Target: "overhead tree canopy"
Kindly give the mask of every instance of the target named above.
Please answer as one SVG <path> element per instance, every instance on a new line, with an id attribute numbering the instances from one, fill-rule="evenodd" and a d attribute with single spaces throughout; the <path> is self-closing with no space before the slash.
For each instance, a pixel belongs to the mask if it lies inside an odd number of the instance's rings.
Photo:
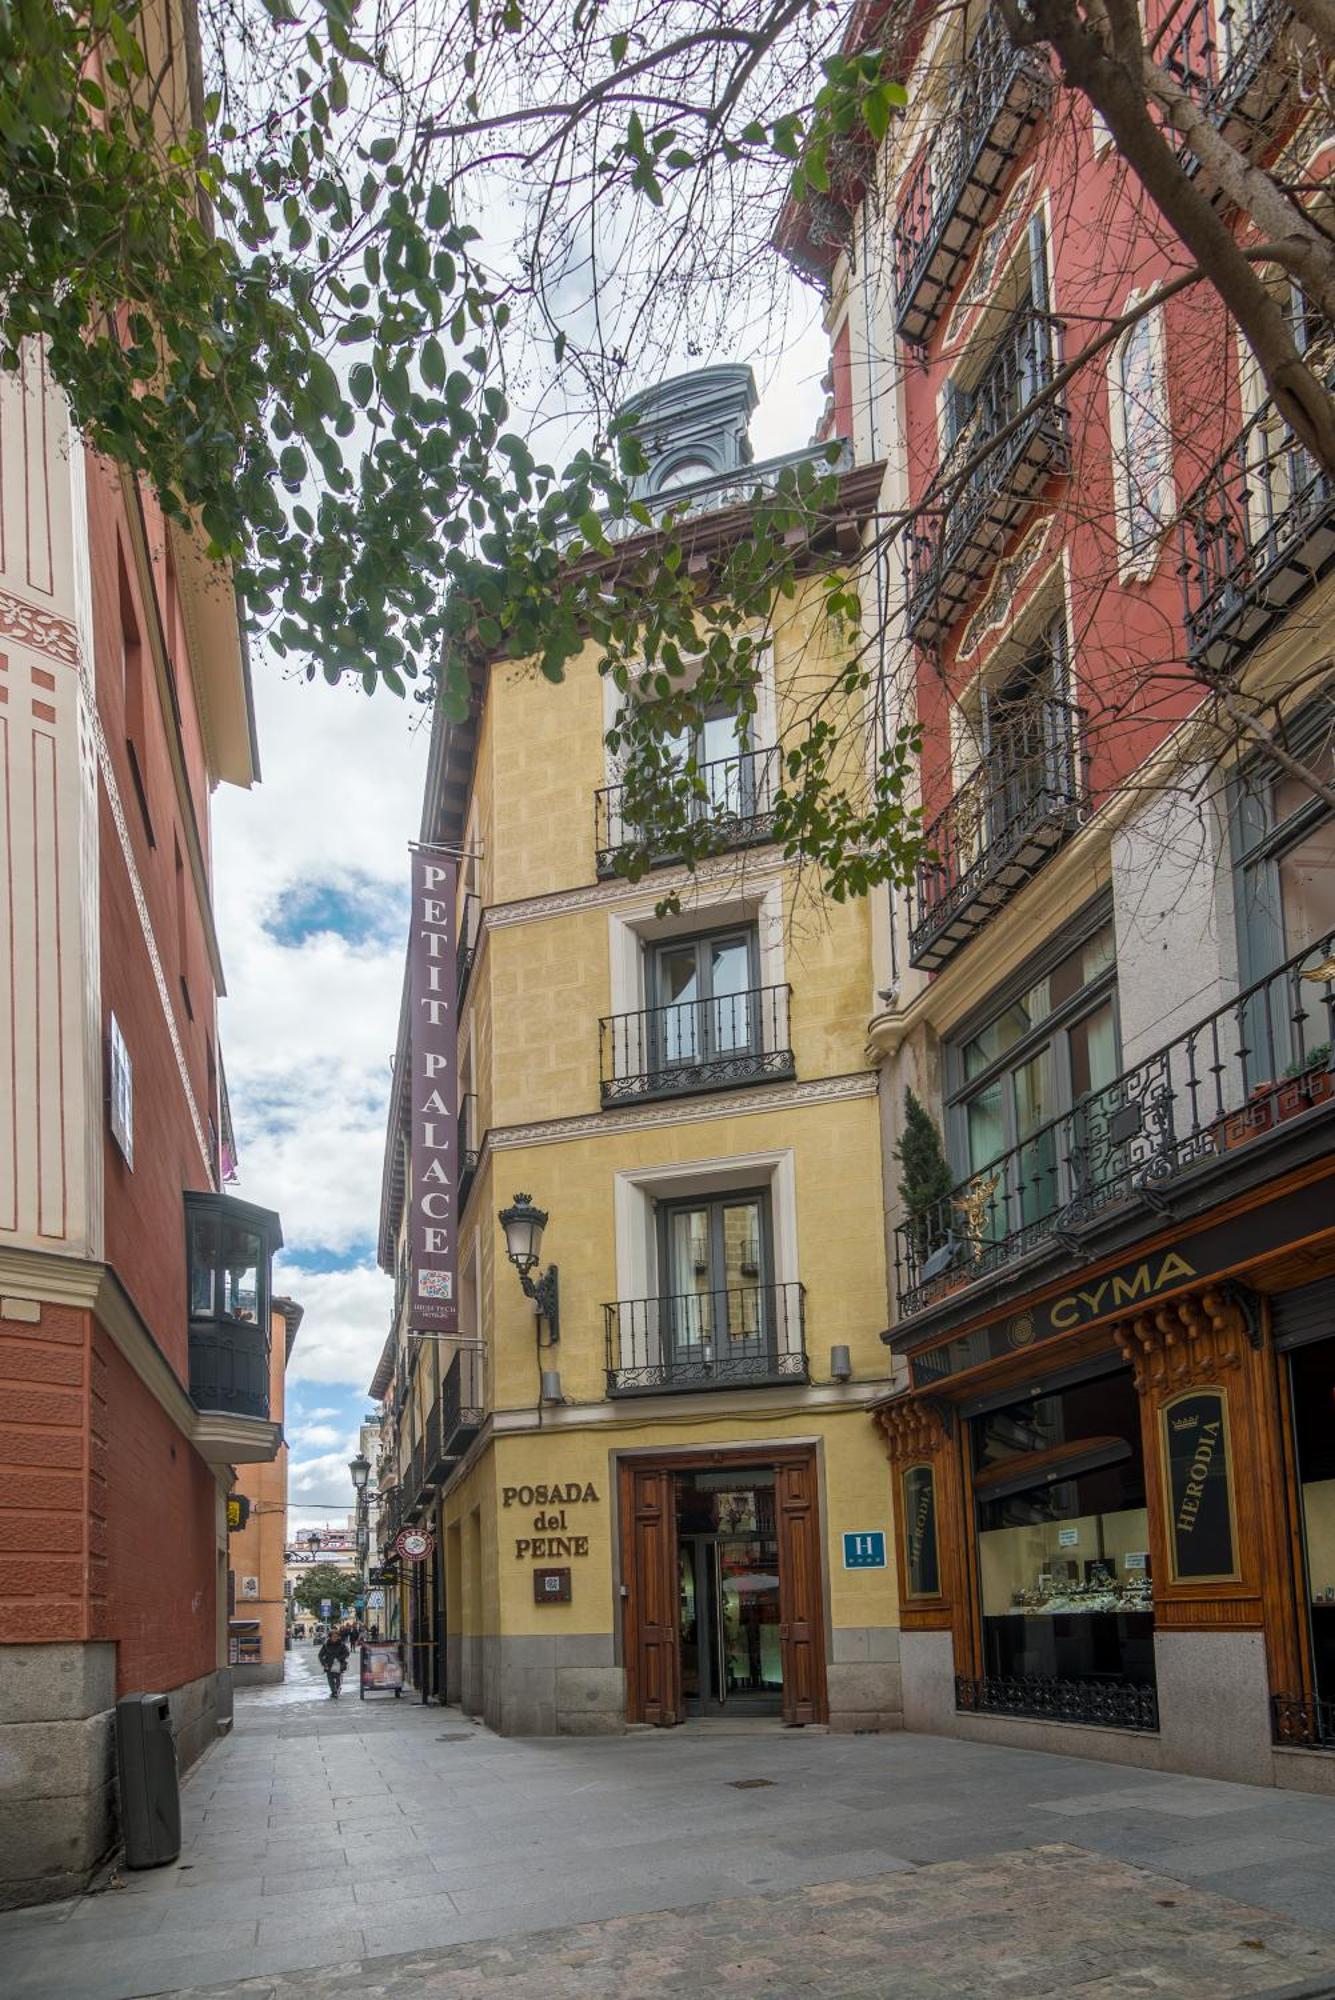
<path id="1" fill-rule="evenodd" d="M 612 411 L 659 366 L 748 342 L 774 314 L 773 226 L 785 199 L 847 212 L 891 128 L 922 32 L 960 0 L 926 11 L 903 0 L 856 13 L 790 0 L 625 0 L 613 10 L 580 0 L 411 0 L 399 9 L 329 0 L 296 16 L 286 0 L 202 0 L 203 83 L 168 0 L 12 0 L 0 9 L 0 366 L 40 335 L 88 442 L 147 481 L 231 568 L 254 629 L 306 672 L 403 690 L 415 679 L 460 715 L 477 669 L 493 657 L 531 658 L 554 680 L 585 645 L 628 697 L 621 746 L 664 813 L 683 790 L 661 747 L 694 702 L 755 699 L 758 628 L 795 588 L 795 548 L 833 504 L 834 468 L 815 463 L 777 485 L 702 596 L 683 559 L 684 525 L 669 515 L 649 556 L 608 537 L 652 526 L 626 484 L 642 459 Z M 1208 118 L 1132 0 L 996 0 L 1013 40 L 1049 50 L 1065 92 L 1094 106 L 1177 249 L 1172 283 L 1214 291 L 1239 324 L 1279 409 L 1323 466 L 1335 470 L 1335 411 L 1326 379 L 1276 299 L 1275 274 L 1295 282 L 1324 322 L 1335 320 L 1335 243 L 1316 196 L 1282 163 L 1263 166 Z M 839 894 L 909 873 L 922 843 L 904 799 L 913 728 L 892 729 L 855 779 L 828 702 L 816 702 L 784 775 L 780 835 Z M 852 579 L 835 574 L 826 592 L 834 681 L 851 697 L 875 695 L 878 668 Z M 1308 96 L 1324 92 L 1335 32 L 1329 0 L 1293 0 L 1292 58 Z M 547 465 L 534 447 L 545 427 L 586 442 Z M 686 858 L 706 837 L 679 795 Z M 1098 359 L 1107 337 L 1095 327 L 1076 367 Z M 882 545 L 904 533 L 905 518 L 881 518 Z"/>

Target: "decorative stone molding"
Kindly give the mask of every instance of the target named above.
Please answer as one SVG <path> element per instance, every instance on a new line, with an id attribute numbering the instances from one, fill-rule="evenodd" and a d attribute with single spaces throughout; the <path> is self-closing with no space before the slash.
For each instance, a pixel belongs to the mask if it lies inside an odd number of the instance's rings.
<path id="1" fill-rule="evenodd" d="M 9 592 L 0 590 L 0 634 L 70 666 L 79 665 L 79 648 L 77 630 L 72 622 L 27 603 Z"/>
<path id="2" fill-rule="evenodd" d="M 985 638 L 1000 628 L 1013 606 L 1020 587 L 1043 553 L 1051 524 L 1051 517 L 1037 521 L 1013 554 L 998 565 L 984 599 L 964 630 L 958 651 L 961 659 L 975 652 Z"/>
<path id="3" fill-rule="evenodd" d="M 907 1398 L 879 1407 L 874 1413 L 875 1420 L 885 1439 L 889 1459 L 896 1465 L 934 1458 L 944 1450 L 954 1432 L 954 1414 L 950 1408 L 932 1399 Z"/>
<path id="4" fill-rule="evenodd" d="M 721 885 L 744 886 L 748 894 L 757 893 L 776 878 L 776 870 L 787 865 L 771 854 L 762 868 L 752 872 L 747 866 L 750 855 L 732 855 L 703 859 L 694 871 L 682 867 L 654 869 L 651 882 L 613 879 L 583 887 L 486 907 L 482 915 L 482 930 L 491 930 L 578 912 L 590 908 L 611 907 L 624 903 L 643 903 L 648 893 L 653 900 L 695 885 L 709 889 Z"/>
<path id="5" fill-rule="evenodd" d="M 600 1112 L 520 1126 L 494 1128 L 485 1135 L 484 1153 L 566 1141 L 628 1130 L 647 1130 L 728 1117 L 876 1096 L 877 1080 L 874 1073 L 858 1073 L 783 1087 L 721 1093 L 715 1098 L 678 1100 L 638 1110 Z"/>
<path id="6" fill-rule="evenodd" d="M 960 297 L 948 323 L 945 339 L 946 346 L 952 346 L 958 339 L 965 322 L 975 307 L 982 303 L 995 278 L 1003 250 L 1007 247 L 1026 208 L 1036 169 L 1031 166 L 1022 173 L 994 225 L 985 234 L 964 282 Z"/>
<path id="7" fill-rule="evenodd" d="M 1213 1287 L 1166 1302 L 1156 1309 L 1113 1324 L 1111 1331 L 1117 1346 L 1132 1367 L 1136 1389 L 1142 1395 L 1166 1389 L 1187 1388 L 1201 1382 L 1211 1382 L 1240 1365 L 1251 1336 L 1247 1315 L 1237 1293 Z"/>

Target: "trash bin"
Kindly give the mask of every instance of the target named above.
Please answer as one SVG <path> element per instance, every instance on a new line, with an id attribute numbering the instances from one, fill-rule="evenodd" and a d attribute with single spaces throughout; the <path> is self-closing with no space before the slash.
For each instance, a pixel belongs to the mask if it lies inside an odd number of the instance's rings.
<path id="1" fill-rule="evenodd" d="M 162 1694 L 131 1694 L 120 1699 L 116 1705 L 120 1810 L 126 1867 L 138 1869 L 164 1865 L 176 1859 L 182 1847 L 178 1767 L 168 1699 Z"/>

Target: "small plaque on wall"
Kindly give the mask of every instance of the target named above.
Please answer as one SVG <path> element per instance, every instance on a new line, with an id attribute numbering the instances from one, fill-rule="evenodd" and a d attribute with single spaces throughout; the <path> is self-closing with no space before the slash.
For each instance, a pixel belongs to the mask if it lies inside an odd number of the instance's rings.
<path id="1" fill-rule="evenodd" d="M 533 1571 L 535 1603 L 542 1604 L 568 1603 L 572 1601 L 572 1574 L 569 1567 L 555 1568 L 538 1568 Z"/>
<path id="2" fill-rule="evenodd" d="M 902 1476 L 906 1589 L 909 1599 L 939 1596 L 940 1592 L 940 1569 L 937 1536 L 934 1468 L 929 1463 L 906 1467 Z"/>
<path id="3" fill-rule="evenodd" d="M 1161 1417 L 1170 1552 L 1174 1582 L 1197 1583 L 1234 1580 L 1238 1574 L 1226 1395 L 1222 1390 L 1206 1389 L 1178 1396 L 1162 1408 Z"/>

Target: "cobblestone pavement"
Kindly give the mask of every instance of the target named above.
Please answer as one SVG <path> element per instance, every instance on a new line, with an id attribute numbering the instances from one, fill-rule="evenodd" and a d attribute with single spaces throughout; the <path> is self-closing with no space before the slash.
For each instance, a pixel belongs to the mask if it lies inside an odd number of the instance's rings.
<path id="1" fill-rule="evenodd" d="M 346 1990 L 397 1995 L 493 1991 L 504 1970 L 508 1997 L 740 1993 L 1040 1995 L 1049 1969 L 1068 1995 L 1181 1994 L 1204 2000 L 1268 1991 L 1328 1970 L 1335 1995 L 1335 1799 L 1156 1774 L 1077 1759 L 922 1736 L 840 1737 L 761 1726 L 634 1733 L 622 1738 L 503 1741 L 451 1711 L 384 1697 L 329 1703 L 311 1653 L 300 1651 L 285 1687 L 238 1692 L 236 1730 L 198 1765 L 183 1787 L 184 1846 L 176 1865 L 115 1878 L 100 1893 L 0 1918 L 5 2000 L 114 2000 L 203 1988 L 309 1999 Z M 870 1928 L 885 1972 L 846 1957 L 852 1936 Z M 1185 1932 L 1210 1977 L 1180 1984 Z"/>

